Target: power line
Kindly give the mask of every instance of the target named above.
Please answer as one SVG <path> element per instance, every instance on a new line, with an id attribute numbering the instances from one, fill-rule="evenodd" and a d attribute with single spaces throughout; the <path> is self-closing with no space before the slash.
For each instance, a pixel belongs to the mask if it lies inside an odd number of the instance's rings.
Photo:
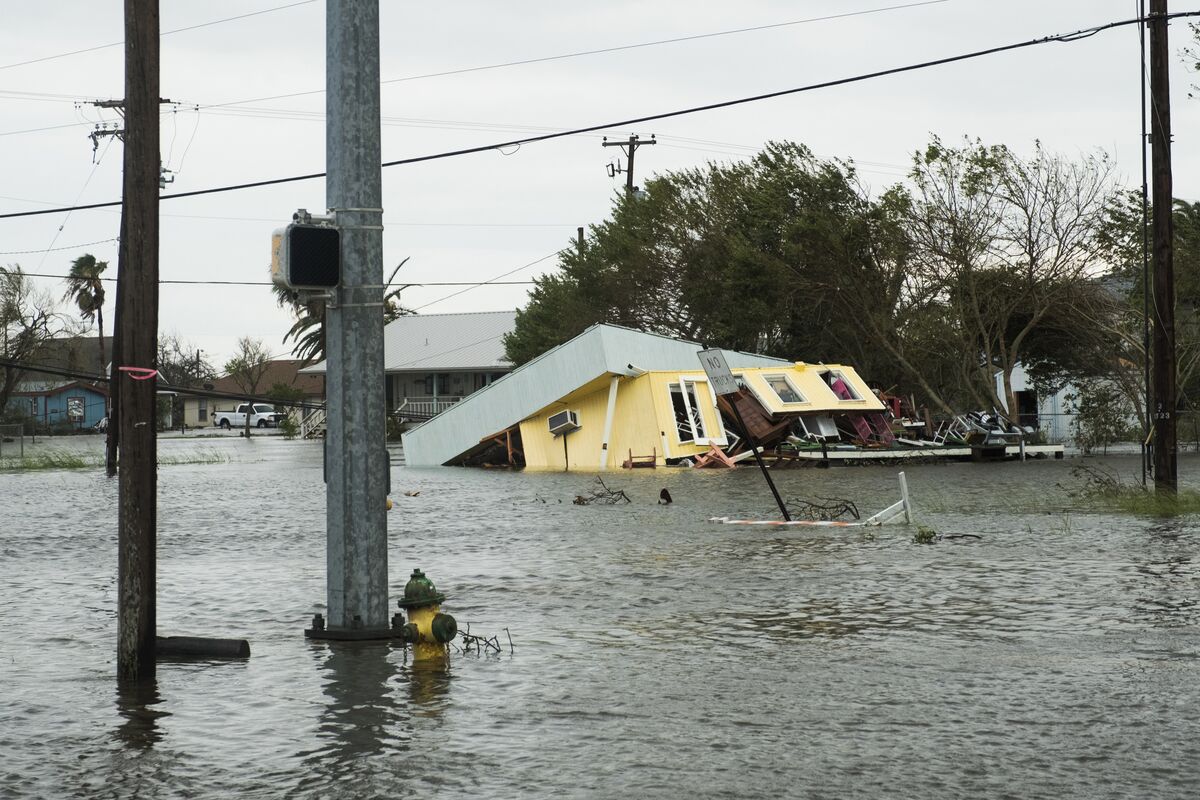
<path id="1" fill-rule="evenodd" d="M 498 69 L 643 48 L 785 27 L 944 3 L 951 0 L 924 0 L 924 1 L 750 27 L 568 53 L 382 80 L 380 85 Z M 317 121 L 325 116 L 319 112 L 290 111 L 266 109 L 234 108 L 250 103 L 324 94 L 325 89 L 318 89 L 211 104 L 195 104 L 196 109 L 227 109 L 210 113 L 228 115 L 310 119 Z M 46 101 L 77 99 L 70 95 L 40 94 L 0 90 L 0 96 L 7 94 L 21 95 L 23 99 L 34 99 Z M 19 135 L 80 126 L 87 123 L 72 123 L 40 128 L 0 132 L 0 136 Z M 21 63 L 30 63 L 120 45 L 116 43 Z M 201 27 L 242 17 L 233 17 L 192 27 Z M 415 125 L 419 120 L 406 123 L 420 127 L 434 127 L 431 125 Z M 384 124 L 406 124 L 393 121 L 384 118 Z M 532 126 L 505 126 L 509 128 L 519 127 L 527 129 Z"/>
<path id="2" fill-rule="evenodd" d="M 495 284 L 502 278 L 506 277 L 520 271 L 536 265 L 549 259 L 558 256 L 561 251 L 556 251 L 534 261 L 499 275 L 492 279 L 450 294 L 412 309 L 415 312 L 454 297 L 483 285 Z"/>
<path id="3" fill-rule="evenodd" d="M 656 46 L 765 30 L 911 8 L 948 2 L 950 0 L 926 0 L 905 4 L 827 15 L 771 24 L 616 46 L 499 63 L 382 80 L 381 85 L 448 76 L 562 60 L 579 57 L 625 51 Z M 326 90 L 320 89 L 254 98 L 204 106 L 210 108 L 225 107 L 250 103 L 321 94 Z"/>
<path id="4" fill-rule="evenodd" d="M 462 286 L 474 288 L 485 285 L 531 285 L 535 281 L 529 280 L 503 281 L 495 279 L 480 281 L 449 281 L 417 282 L 405 281 L 392 284 L 406 287 L 458 287 Z M 161 279 L 157 282 L 161 285 L 244 286 L 273 287 L 273 283 L 269 281 L 205 280 L 185 280 Z M 30 272 L 22 270 L 21 275 L 32 277 L 65 280 L 70 276 L 57 274 Z M 509 275 L 545 260 L 552 256 L 546 256 L 539 260 L 515 269 L 503 275 Z M 118 278 L 102 277 L 97 280 L 116 283 Z M 21 251 L 25 253 L 40 253 L 46 251 L 38 250 L 36 251 Z M 114 239 L 101 241 L 118 241 Z"/>
<path id="5" fill-rule="evenodd" d="M 315 2 L 315 0 L 302 0 L 290 4 L 197 24 L 167 31 L 160 32 L 160 36 L 164 36 L 243 19 L 287 9 Z M 0 65 L 0 70 L 18 67 L 96 51 L 109 48 L 122 46 L 126 42 L 122 41 L 105 44 L 77 50 L 4 65 Z"/>
<path id="6" fill-rule="evenodd" d="M 439 222 L 401 221 L 384 220 L 385 225 L 391 227 L 442 227 L 465 228 L 575 228 L 578 224 L 574 222 L 546 222 L 524 223 L 484 222 Z M 241 222 L 252 223 L 268 223 L 279 225 L 281 220 L 277 217 L 263 217 L 181 214 L 160 214 L 162 218 Z M 0 195 L 0 199 L 46 206 L 56 207 L 58 204 L 46 201 L 10 196 Z M 94 243 L 85 243 L 78 246 L 86 246 Z M 38 251 L 20 251 L 21 252 L 42 252 Z M 102 241 L 118 241 L 115 239 Z"/>
<path id="7" fill-rule="evenodd" d="M 63 246 L 55 248 L 43 248 L 34 250 L 12 251 L 0 251 L 0 255 L 20 255 L 37 254 L 70 250 L 101 244 L 119 242 L 117 238 L 107 239 L 67 246 Z M 67 276 L 45 275 L 22 272 L 24 274 L 36 277 L 49 277 L 64 278 Z"/>
<path id="8" fill-rule="evenodd" d="M 1070 43 L 1118 27 L 1142 23 L 1141 18 L 1103 24 L 1071 33 L 1049 36 L 869 73 L 667 112 L 516 139 L 508 141 L 383 162 L 382 168 L 420 163 L 456 157 L 617 128 L 627 128 L 644 123 L 737 106 L 822 89 L 846 85 L 1054 42 Z M 316 172 L 282 178 L 268 179 L 165 195 L 159 200 L 171 200 L 309 180 L 325 177 L 325 172 Z M 120 200 L 69 207 L 0 214 L 0 219 L 27 217 L 72 210 L 83 210 L 119 206 Z M 1167 19 L 1183 18 L 1200 16 L 1200 10 L 1167 14 Z"/>

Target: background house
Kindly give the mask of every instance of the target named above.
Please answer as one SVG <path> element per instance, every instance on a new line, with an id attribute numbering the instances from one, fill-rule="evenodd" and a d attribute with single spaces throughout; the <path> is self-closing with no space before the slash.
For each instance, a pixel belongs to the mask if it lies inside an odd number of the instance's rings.
<path id="1" fill-rule="evenodd" d="M 79 381 L 60 380 L 56 381 L 28 381 L 20 383 L 9 399 L 8 407 L 28 416 L 40 431 L 71 428 L 80 430 L 91 428 L 106 416 L 107 390 L 103 385 L 95 385 Z"/>
<path id="2" fill-rule="evenodd" d="M 1018 364 L 1012 374 L 1012 386 L 1018 407 L 1015 417 L 1007 408 L 1000 409 L 1021 426 L 1041 431 L 1048 443 L 1065 443 L 1072 440 L 1072 424 L 1075 418 L 1075 407 L 1070 398 L 1078 393 L 1077 387 L 1069 383 L 1052 393 L 1039 395 L 1023 365 Z M 995 376 L 997 394 L 1004 400 L 1003 374 L 998 372 Z"/>
<path id="3" fill-rule="evenodd" d="M 104 337 L 104 362 L 101 364 L 99 336 L 86 336 L 63 337 L 46 340 L 33 360 L 34 364 L 62 370 L 76 371 L 90 375 L 103 375 L 111 362 L 112 357 L 113 337 L 109 336 Z M 31 382 L 62 382 L 74 379 L 65 376 L 41 372 L 31 368 L 22 374 L 21 380 Z"/>
<path id="4" fill-rule="evenodd" d="M 22 370 L 5 409 L 13 418 L 28 418 L 41 429 L 52 427 L 90 427 L 106 415 L 107 383 L 103 381 L 82 380 L 76 377 L 31 369 Z M 95 376 L 103 375 L 111 355 L 112 337 L 104 337 L 104 351 L 105 365 L 101 365 L 99 337 L 94 336 L 76 336 L 48 339 L 31 360 L 31 365 Z"/>
<path id="5" fill-rule="evenodd" d="M 283 385 L 298 392 L 300 401 L 314 405 L 323 405 L 325 400 L 325 382 L 323 373 L 300 371 L 301 360 L 295 359 L 276 359 L 267 363 L 265 371 L 254 388 L 253 395 L 264 397 L 269 396 L 276 385 Z M 221 399 L 182 395 L 184 422 L 188 427 L 210 427 L 212 414 L 217 410 L 233 410 L 242 401 L 231 399 Z M 233 377 L 225 376 L 212 382 L 213 390 L 237 394 L 246 393 L 249 387 L 242 386 Z M 298 424 L 304 416 L 299 408 L 294 410 L 281 406 L 278 410 L 291 413 Z"/>
<path id="6" fill-rule="evenodd" d="M 384 333 L 384 361 L 386 404 L 389 414 L 404 415 L 406 411 L 419 419 L 441 412 L 511 371 L 513 366 L 504 357 L 503 337 L 515 328 L 515 311 L 501 311 L 403 316 L 387 324 Z M 327 362 L 321 362 L 301 372 L 324 375 Z"/>

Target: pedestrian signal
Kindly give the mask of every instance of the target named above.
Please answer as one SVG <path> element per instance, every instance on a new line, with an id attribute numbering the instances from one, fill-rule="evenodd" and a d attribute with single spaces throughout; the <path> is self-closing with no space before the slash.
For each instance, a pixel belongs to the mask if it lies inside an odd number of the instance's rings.
<path id="1" fill-rule="evenodd" d="M 335 288 L 340 284 L 341 272 L 340 234 L 339 229 L 330 225 L 304 224 L 296 223 L 274 231 L 272 238 L 272 280 L 276 285 L 295 290 L 319 290 Z"/>

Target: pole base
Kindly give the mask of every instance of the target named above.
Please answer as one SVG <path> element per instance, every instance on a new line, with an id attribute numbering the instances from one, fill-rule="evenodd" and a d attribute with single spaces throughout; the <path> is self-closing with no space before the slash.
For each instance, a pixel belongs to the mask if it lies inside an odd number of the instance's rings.
<path id="1" fill-rule="evenodd" d="M 343 641 L 362 641 L 402 639 L 403 626 L 397 624 L 395 619 L 391 627 L 377 628 L 367 628 L 361 627 L 359 617 L 355 617 L 355 627 L 347 627 L 328 628 L 322 614 L 314 614 L 312 628 L 304 629 L 305 637 L 309 639 Z"/>
<path id="2" fill-rule="evenodd" d="M 330 628 L 309 628 L 304 631 L 305 638 L 319 640 L 346 641 L 395 640 L 403 640 L 401 631 L 389 628 L 367 629 L 359 628 L 355 629 L 347 628 L 342 629 Z"/>

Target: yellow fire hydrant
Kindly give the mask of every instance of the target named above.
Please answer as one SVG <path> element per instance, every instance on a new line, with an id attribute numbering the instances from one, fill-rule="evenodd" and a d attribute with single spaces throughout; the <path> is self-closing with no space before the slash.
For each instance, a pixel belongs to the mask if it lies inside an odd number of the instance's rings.
<path id="1" fill-rule="evenodd" d="M 445 595 L 438 592 L 430 579 L 426 577 L 420 569 L 414 569 L 404 591 L 404 598 L 398 602 L 399 607 L 408 611 L 408 621 L 401 629 L 401 638 L 413 647 L 415 662 L 447 658 L 448 651 L 447 644 L 454 639 L 457 632 L 457 623 L 451 615 L 440 612 L 440 605 L 445 599 Z"/>

